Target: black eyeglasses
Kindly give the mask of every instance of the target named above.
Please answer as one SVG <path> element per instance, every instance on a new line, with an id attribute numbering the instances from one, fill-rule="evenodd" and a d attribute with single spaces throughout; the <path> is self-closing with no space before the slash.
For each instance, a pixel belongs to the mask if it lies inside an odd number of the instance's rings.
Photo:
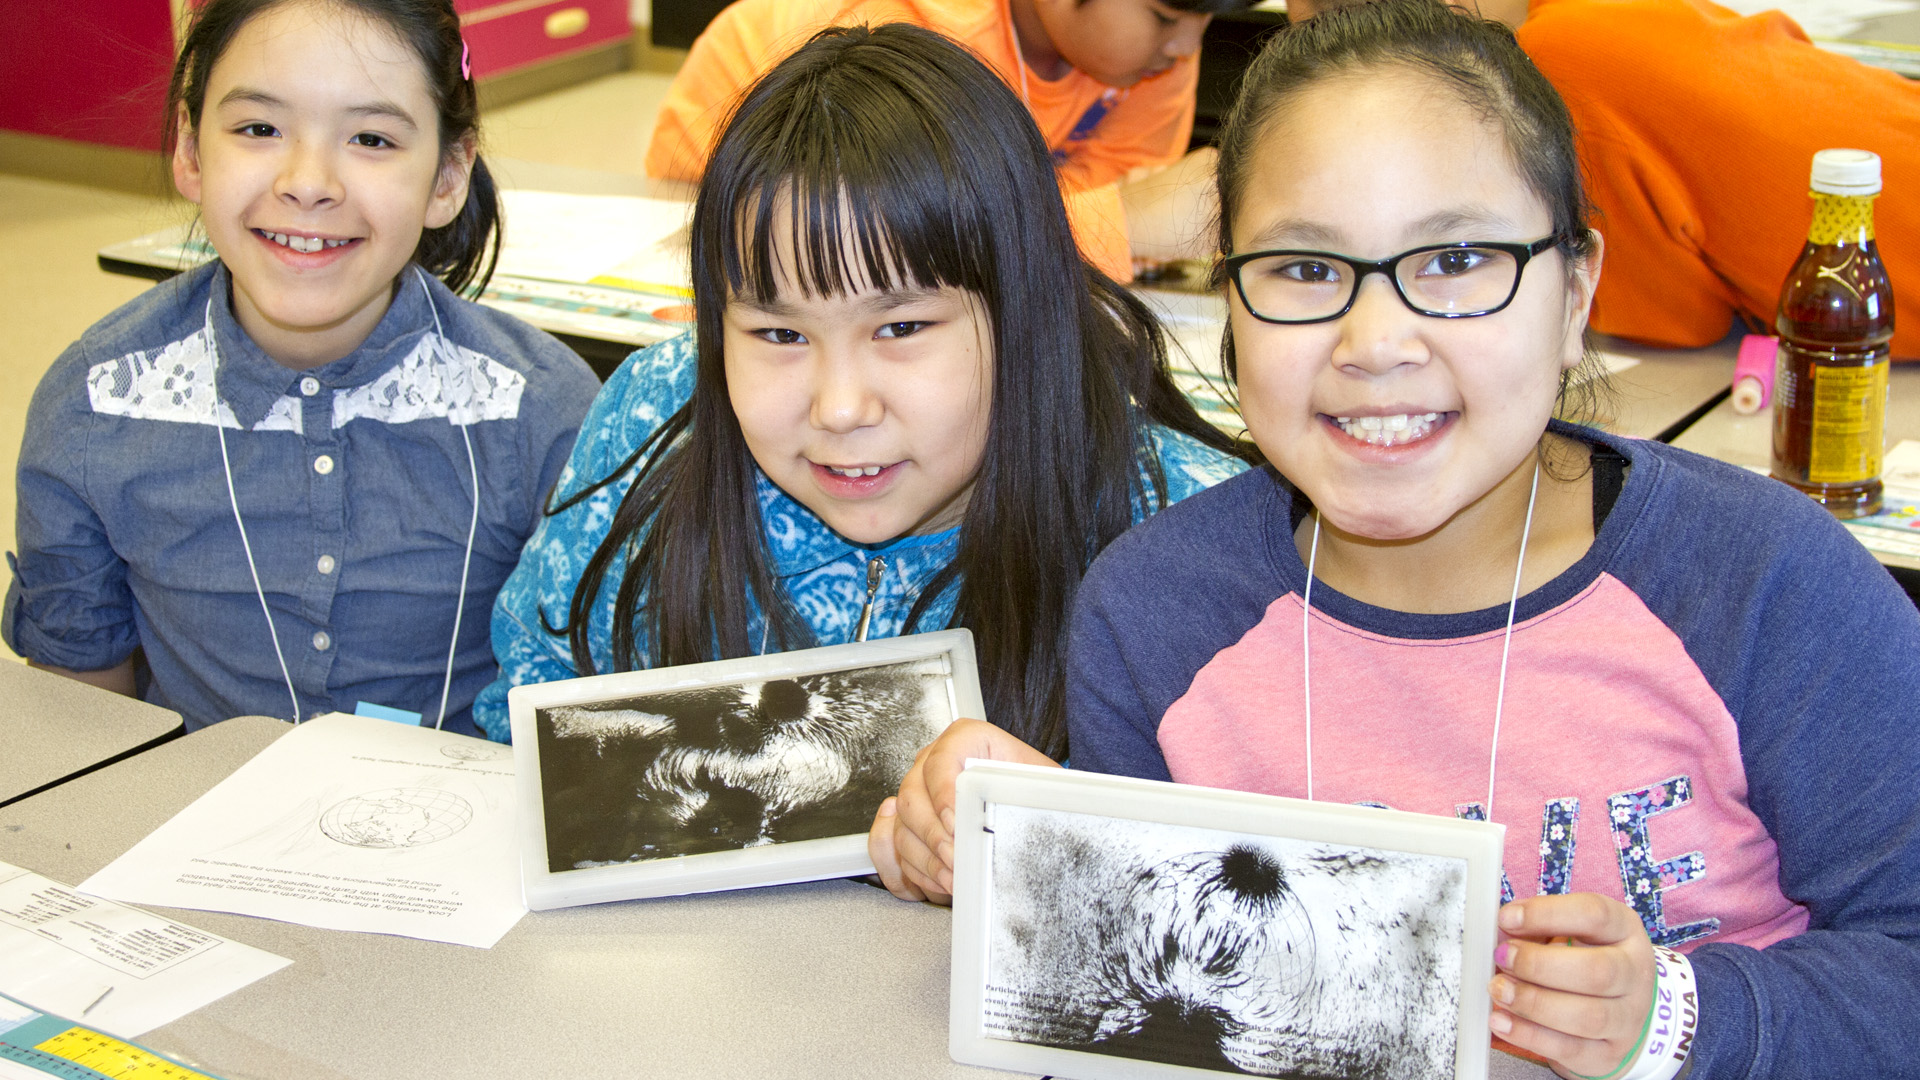
<path id="1" fill-rule="evenodd" d="M 1375 272 L 1388 276 L 1405 305 L 1422 316 L 1460 318 L 1492 314 L 1505 308 L 1516 294 L 1524 268 L 1531 259 L 1561 243 L 1565 235 L 1557 233 L 1532 243 L 1472 242 L 1424 246 L 1376 262 L 1326 252 L 1303 250 L 1269 250 L 1230 256 L 1223 265 L 1247 310 L 1261 321 L 1282 324 L 1309 324 L 1339 319 L 1352 308 L 1360 281 Z"/>

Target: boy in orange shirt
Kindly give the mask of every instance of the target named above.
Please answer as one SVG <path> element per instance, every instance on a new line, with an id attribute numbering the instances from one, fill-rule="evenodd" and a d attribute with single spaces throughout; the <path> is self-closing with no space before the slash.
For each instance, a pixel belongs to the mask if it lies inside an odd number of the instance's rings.
<path id="1" fill-rule="evenodd" d="M 1707 0 L 1535 0 L 1516 34 L 1523 48 L 1564 97 L 1580 132 L 1581 155 L 1607 247 L 1607 270 L 1596 293 L 1591 325 L 1597 330 L 1664 346 L 1701 346 L 1723 338 L 1735 317 L 1772 334 L 1779 292 L 1805 240 L 1813 209 L 1808 192 L 1812 154 L 1823 148 L 1840 147 L 1873 151 L 1882 157 L 1885 192 L 1875 203 L 1876 238 L 1896 294 L 1895 358 L 1920 359 L 1920 83 L 1816 47 L 1791 19 L 1777 10 L 1745 17 Z"/>
<path id="2" fill-rule="evenodd" d="M 1895 292 L 1894 358 L 1920 359 L 1920 83 L 1819 48 L 1779 10 L 1747 17 L 1707 0 L 1462 0 L 1481 15 L 1515 27 L 1518 42 L 1563 98 L 1576 125 L 1587 192 L 1606 243 L 1606 270 L 1596 291 L 1590 325 L 1595 330 L 1660 346 L 1697 348 L 1725 338 L 1735 320 L 1771 334 L 1780 290 L 1805 241 L 1813 209 L 1808 192 L 1812 155 L 1824 148 L 1860 148 L 1880 154 L 1886 188 L 1874 206 L 1877 242 Z M 1301 18 L 1358 0 L 1289 0 L 1290 17 Z"/>
<path id="3" fill-rule="evenodd" d="M 1091 262 L 1121 281 L 1131 279 L 1131 257 L 1119 182 L 1182 160 L 1193 123 L 1200 37 L 1213 13 L 1249 8 L 1254 0 L 740 0 L 723 11 L 695 43 L 660 110 L 646 162 L 649 175 L 693 181 L 703 172 L 709 146 L 737 96 L 762 73 L 826 25 L 904 21 L 936 30 L 960 42 L 985 60 L 1026 102 L 1055 157 L 1076 236 Z M 1211 183 L 1211 154 L 1186 162 L 1176 176 L 1189 176 L 1199 184 Z"/>

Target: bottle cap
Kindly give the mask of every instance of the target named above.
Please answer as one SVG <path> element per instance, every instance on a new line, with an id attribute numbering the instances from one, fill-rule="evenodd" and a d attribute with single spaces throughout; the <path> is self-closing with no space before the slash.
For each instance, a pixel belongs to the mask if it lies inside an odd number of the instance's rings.
<path id="1" fill-rule="evenodd" d="M 1876 194 L 1881 191 L 1881 162 L 1878 155 L 1868 151 L 1853 149 L 1826 149 L 1818 152 L 1813 156 L 1811 186 L 1814 192 L 1826 194 L 1859 196 Z"/>

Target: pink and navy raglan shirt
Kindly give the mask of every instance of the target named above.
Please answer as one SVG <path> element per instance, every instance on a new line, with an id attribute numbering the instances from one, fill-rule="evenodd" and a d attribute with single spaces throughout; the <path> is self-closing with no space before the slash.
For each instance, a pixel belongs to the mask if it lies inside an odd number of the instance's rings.
<path id="1" fill-rule="evenodd" d="M 1883 569 L 1826 513 L 1781 483 L 1664 445 L 1557 427 L 1628 458 L 1627 479 L 1583 560 L 1518 602 L 1497 755 L 1492 736 L 1507 605 L 1462 614 L 1416 615 L 1371 606 L 1315 583 L 1310 621 L 1314 798 L 1485 819 L 1492 764 L 1493 820 L 1506 825 L 1506 897 L 1593 891 L 1630 904 L 1654 941 L 1691 953 L 1702 989 L 1694 1078 L 1815 1075 L 1845 1061 L 1876 1075 L 1910 1075 L 1920 1062 L 1920 706 L 1920 614 Z M 1085 578 L 1071 631 L 1068 692 L 1072 763 L 1076 768 L 1298 797 L 1308 794 L 1300 599 L 1307 575 L 1292 536 L 1306 509 L 1273 470 L 1261 468 L 1169 508 L 1109 546 Z"/>

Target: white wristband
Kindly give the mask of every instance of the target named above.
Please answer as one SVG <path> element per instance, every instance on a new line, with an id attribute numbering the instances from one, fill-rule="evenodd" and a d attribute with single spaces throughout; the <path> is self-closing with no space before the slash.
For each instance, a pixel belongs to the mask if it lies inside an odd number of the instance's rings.
<path id="1" fill-rule="evenodd" d="M 1699 1005 L 1696 981 L 1689 960 L 1683 955 L 1666 947 L 1654 946 L 1654 957 L 1656 980 L 1651 1011 L 1646 1031 L 1632 1060 L 1618 1080 L 1673 1080 L 1686 1064 L 1698 1026 Z"/>

